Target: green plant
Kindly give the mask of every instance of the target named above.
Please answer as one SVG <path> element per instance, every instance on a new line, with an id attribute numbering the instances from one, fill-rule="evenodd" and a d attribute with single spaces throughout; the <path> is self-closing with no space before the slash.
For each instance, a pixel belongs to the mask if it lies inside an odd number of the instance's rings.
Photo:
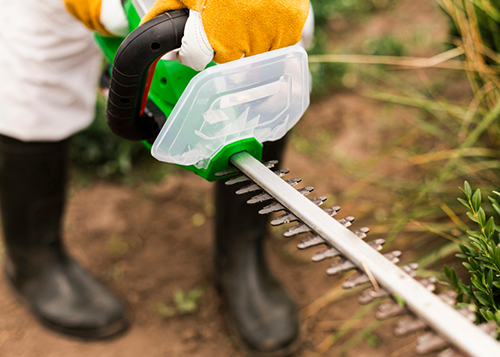
<path id="1" fill-rule="evenodd" d="M 463 264 L 470 274 L 470 283 L 461 281 L 453 268 L 445 267 L 445 274 L 457 292 L 457 298 L 458 306 L 463 306 L 472 303 L 476 306 L 478 313 L 477 322 L 494 321 L 500 326 L 500 227 L 496 225 L 493 216 L 488 216 L 482 206 L 481 192 L 479 188 L 473 193 L 469 183 L 465 181 L 463 191 L 466 199 L 457 199 L 468 209 L 467 216 L 478 226 L 478 230 L 467 231 L 468 240 L 458 245 L 463 253 L 456 256 L 466 260 Z M 500 205 L 496 198 L 489 197 L 493 210 L 500 215 Z M 492 191 L 496 196 L 500 196 L 500 192 Z"/>
<path id="2" fill-rule="evenodd" d="M 173 294 L 173 298 L 174 306 L 163 304 L 165 303 L 158 303 L 153 306 L 154 310 L 161 316 L 166 318 L 171 317 L 177 315 L 189 314 L 193 313 L 198 310 L 200 300 L 204 293 L 203 288 L 198 287 L 186 292 L 186 293 L 179 289 L 175 290 Z"/>

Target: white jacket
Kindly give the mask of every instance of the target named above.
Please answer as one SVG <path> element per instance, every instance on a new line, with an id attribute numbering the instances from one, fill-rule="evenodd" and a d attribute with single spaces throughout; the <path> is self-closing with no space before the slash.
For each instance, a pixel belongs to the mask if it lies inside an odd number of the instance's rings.
<path id="1" fill-rule="evenodd" d="M 67 12 L 61 0 L 0 0 L 0 133 L 25 141 L 52 141 L 61 140 L 86 127 L 93 120 L 97 81 L 100 73 L 101 55 L 92 38 L 91 32 L 87 29 Z"/>

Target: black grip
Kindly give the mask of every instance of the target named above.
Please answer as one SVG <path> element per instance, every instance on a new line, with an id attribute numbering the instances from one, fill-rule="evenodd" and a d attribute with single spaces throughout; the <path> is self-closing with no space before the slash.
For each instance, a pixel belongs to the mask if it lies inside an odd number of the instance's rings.
<path id="1" fill-rule="evenodd" d="M 111 74 L 110 87 L 106 114 L 109 127 L 116 135 L 129 140 L 145 140 L 155 138 L 159 131 L 158 124 L 148 115 L 141 113 L 145 89 L 148 79 L 148 72 L 151 65 L 164 54 L 181 46 L 181 41 L 188 16 L 188 11 L 185 9 L 168 12 L 158 16 L 135 29 L 120 45 L 115 57 Z"/>

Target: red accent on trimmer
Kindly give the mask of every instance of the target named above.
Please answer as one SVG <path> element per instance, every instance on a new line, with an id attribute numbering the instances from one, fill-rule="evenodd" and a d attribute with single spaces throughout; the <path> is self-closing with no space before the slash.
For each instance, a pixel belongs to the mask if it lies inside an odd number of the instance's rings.
<path id="1" fill-rule="evenodd" d="M 156 66 L 161 57 L 159 57 L 152 63 L 148 70 L 147 80 L 145 85 L 141 108 L 139 115 L 140 117 L 143 114 L 146 106 L 149 92 L 154 74 Z"/>

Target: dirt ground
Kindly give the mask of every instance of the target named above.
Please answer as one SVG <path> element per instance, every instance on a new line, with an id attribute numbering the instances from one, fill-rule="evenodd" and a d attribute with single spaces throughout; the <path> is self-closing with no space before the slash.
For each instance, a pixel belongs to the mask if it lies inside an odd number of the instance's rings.
<path id="1" fill-rule="evenodd" d="M 218 296 L 212 285 L 212 249 L 214 208 L 212 204 L 212 185 L 190 173 L 167 176 L 161 183 L 126 186 L 104 181 L 96 182 L 88 187 L 76 187 L 72 189 L 66 215 L 65 234 L 70 251 L 125 302 L 133 322 L 129 332 L 112 340 L 100 342 L 83 342 L 62 337 L 41 327 L 11 295 L 4 283 L 0 283 L 0 356 L 28 356 L 32 357 L 87 356 L 187 356 L 220 357 L 244 355 L 225 329 Z M 364 216 L 372 203 L 361 197 L 351 197 L 347 202 L 337 202 L 342 192 L 355 184 L 355 174 L 340 164 L 339 160 L 354 160 L 359 163 L 368 162 L 373 153 L 378 151 L 391 134 L 388 121 L 374 119 L 384 117 L 382 104 L 350 93 L 335 93 L 312 103 L 311 108 L 296 129 L 296 133 L 331 132 L 333 137 L 326 145 L 326 151 L 333 154 L 312 158 L 291 144 L 283 164 L 291 169 L 291 176 L 302 176 L 304 185 L 315 185 L 317 195 L 329 195 L 328 205 L 342 205 L 343 215 Z M 303 342 L 297 356 L 320 356 L 322 349 L 328 356 L 339 356 L 343 351 L 334 347 L 326 350 L 327 338 L 360 309 L 354 293 L 330 304 L 337 292 L 337 278 L 328 277 L 324 272 L 329 263 L 313 264 L 308 260 L 315 251 L 298 252 L 294 247 L 298 241 L 290 242 L 281 237 L 280 230 L 276 228 L 269 233 L 268 252 L 272 268 L 285 284 L 302 309 Z M 445 34 L 442 17 L 432 0 L 418 1 L 405 1 L 389 14 L 374 16 L 366 26 L 349 31 L 349 38 L 361 41 L 363 36 L 401 29 L 403 37 L 419 27 L 431 31 L 437 42 Z M 375 328 L 343 354 L 352 357 L 414 356 L 414 336 L 397 340 L 392 334 L 396 319 Z M 158 305 L 174 306 L 173 293 L 179 289 L 186 292 L 196 288 L 204 291 L 195 313 L 165 317 L 158 309 Z M 354 322 L 354 328 L 343 338 L 352 337 L 360 328 L 374 322 L 372 311 L 362 319 Z M 385 166 L 398 165 L 398 160 L 393 160 Z M 347 41 L 347 37 L 339 35 L 338 41 Z M 367 224 L 360 222 L 353 226 L 358 228 Z M 424 50 L 419 54 L 432 55 Z M 398 116 L 397 110 L 390 117 Z"/>

